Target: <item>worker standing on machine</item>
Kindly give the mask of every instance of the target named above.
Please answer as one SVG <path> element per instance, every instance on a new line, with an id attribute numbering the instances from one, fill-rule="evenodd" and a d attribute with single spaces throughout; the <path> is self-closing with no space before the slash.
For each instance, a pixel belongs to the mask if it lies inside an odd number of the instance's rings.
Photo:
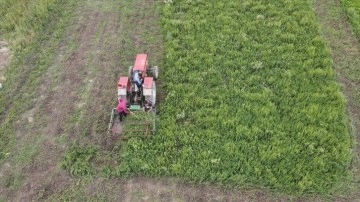
<path id="1" fill-rule="evenodd" d="M 143 82 L 141 78 L 141 72 L 137 71 L 134 71 L 133 77 L 133 81 L 135 84 L 134 95 L 132 96 L 135 96 L 135 99 L 136 101 L 138 97 L 141 97 L 142 91 L 142 82 Z"/>
<path id="2" fill-rule="evenodd" d="M 119 120 L 122 121 L 124 116 L 126 117 L 129 112 L 129 109 L 128 111 L 126 100 L 125 100 L 121 98 L 120 97 L 119 102 L 116 108 L 119 115 Z"/>

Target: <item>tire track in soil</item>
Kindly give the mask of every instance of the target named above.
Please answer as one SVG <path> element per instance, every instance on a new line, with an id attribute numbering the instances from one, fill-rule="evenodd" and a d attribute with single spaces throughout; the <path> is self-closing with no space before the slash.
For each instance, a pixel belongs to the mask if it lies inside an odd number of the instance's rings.
<path id="1" fill-rule="evenodd" d="M 120 42 L 116 42 L 116 37 L 119 33 L 119 29 L 118 16 L 110 13 L 102 18 L 106 23 L 101 33 L 101 37 L 99 40 L 96 53 L 93 57 L 92 64 L 95 68 L 91 79 L 92 87 L 89 94 L 85 99 L 85 107 L 83 110 L 84 117 L 80 122 L 73 130 L 75 134 L 83 134 L 87 135 L 82 141 L 93 143 L 93 138 L 99 137 L 104 139 L 104 137 L 100 135 L 106 133 L 108 118 L 106 115 L 108 115 L 116 101 L 116 86 L 117 78 L 116 73 L 119 69 L 119 61 L 117 51 Z M 113 99 L 115 102 L 110 104 Z"/>
<path id="2" fill-rule="evenodd" d="M 50 88 L 49 81 L 52 80 L 52 72 L 48 72 L 43 80 L 45 85 L 42 86 L 42 95 L 44 99 L 37 102 L 34 108 L 40 108 L 39 113 L 46 122 L 39 125 L 35 124 L 30 130 L 21 132 L 28 136 L 41 135 L 46 139 L 40 147 L 39 152 L 35 157 L 32 164 L 22 168 L 22 172 L 25 173 L 23 185 L 14 193 L 9 193 L 11 198 L 15 201 L 24 201 L 37 200 L 67 186 L 72 180 L 70 176 L 64 171 L 60 169 L 58 164 L 64 154 L 66 145 L 57 144 L 56 140 L 62 133 L 67 132 L 65 128 L 68 120 L 76 109 L 81 101 L 80 90 L 85 84 L 85 79 L 89 73 L 87 63 L 90 56 L 97 48 L 94 42 L 96 32 L 102 19 L 107 20 L 105 14 L 94 10 L 86 10 L 80 2 L 78 5 L 78 11 L 82 16 L 74 23 L 79 26 L 69 26 L 68 37 L 64 39 L 63 46 L 69 46 L 67 39 L 75 36 L 75 40 L 79 47 L 74 51 L 64 60 L 60 61 L 61 65 L 54 65 L 62 68 L 59 72 L 59 82 L 53 84 L 54 88 Z M 66 48 L 60 47 L 58 53 L 60 55 L 67 55 Z M 74 139 L 75 134 L 66 134 L 70 139 Z M 73 27 L 78 27 L 73 31 Z"/>

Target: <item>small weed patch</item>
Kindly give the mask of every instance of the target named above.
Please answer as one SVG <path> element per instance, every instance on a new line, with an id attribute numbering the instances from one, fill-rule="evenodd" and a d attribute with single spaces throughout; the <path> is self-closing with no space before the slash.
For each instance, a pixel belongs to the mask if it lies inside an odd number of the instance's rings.
<path id="1" fill-rule="evenodd" d="M 92 176 L 95 174 L 95 170 L 93 169 L 91 165 L 91 161 L 96 155 L 98 151 L 99 150 L 93 147 L 82 148 L 76 147 L 72 147 L 66 154 L 61 162 L 61 168 L 69 170 L 70 173 L 75 176 Z"/>

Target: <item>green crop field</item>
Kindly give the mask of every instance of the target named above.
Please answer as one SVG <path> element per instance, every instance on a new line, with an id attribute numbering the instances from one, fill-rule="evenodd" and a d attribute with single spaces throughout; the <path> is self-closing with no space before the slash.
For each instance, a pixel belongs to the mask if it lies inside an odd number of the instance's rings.
<path id="1" fill-rule="evenodd" d="M 177 176 L 194 182 L 207 182 L 232 186 L 263 186 L 293 194 L 312 193 L 329 193 L 338 181 L 346 175 L 350 163 L 352 141 L 349 131 L 344 98 L 336 81 L 336 77 L 331 56 L 320 33 L 318 25 L 310 4 L 306 1 L 209 1 L 180 1 L 168 1 L 164 7 L 162 20 L 165 38 L 165 78 L 167 96 L 161 106 L 158 134 L 151 140 L 131 139 L 121 153 L 122 163 L 114 172 L 118 174 L 133 173 L 155 176 Z"/>
<path id="2" fill-rule="evenodd" d="M 360 37 L 360 1 L 356 0 L 343 0 L 345 1 L 341 1 L 347 13 L 349 20 L 353 26 L 354 28 L 354 30 L 358 37 Z"/>

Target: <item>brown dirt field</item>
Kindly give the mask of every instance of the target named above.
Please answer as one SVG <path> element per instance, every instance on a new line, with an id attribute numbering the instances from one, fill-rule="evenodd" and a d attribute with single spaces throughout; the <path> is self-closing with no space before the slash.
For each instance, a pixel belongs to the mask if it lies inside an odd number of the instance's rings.
<path id="1" fill-rule="evenodd" d="M 0 166 L 0 175 L 13 183 L 8 187 L 0 187 L 0 195 L 6 201 L 57 201 L 61 200 L 76 201 L 253 201 L 323 201 L 317 197 L 295 198 L 274 194 L 269 191 L 254 189 L 227 189 L 215 186 L 185 183 L 175 179 L 152 179 L 141 177 L 136 177 L 129 179 L 108 179 L 98 176 L 89 179 L 72 177 L 67 171 L 61 169 L 59 164 L 67 149 L 74 144 L 82 146 L 96 145 L 103 149 L 100 159 L 96 159 L 99 164 L 110 164 L 117 160 L 110 151 L 116 150 L 116 144 L 106 135 L 110 112 L 116 102 L 116 83 L 119 75 L 127 73 L 127 68 L 134 61 L 136 53 L 143 52 L 149 53 L 151 63 L 162 67 L 163 53 L 162 34 L 159 28 L 159 14 L 153 10 L 157 0 L 79 0 L 68 26 L 49 68 L 41 78 L 42 82 L 33 106 L 22 115 L 18 122 L 17 139 L 17 150 L 12 154 L 14 158 Z M 318 0 L 313 2 L 322 25 L 325 38 L 329 41 L 339 76 L 339 81 L 343 84 L 349 107 L 348 110 L 353 122 L 355 134 L 359 134 L 360 126 L 360 112 L 356 94 L 360 86 L 360 82 L 348 79 L 349 69 L 343 68 L 351 61 L 358 62 L 360 45 L 351 33 L 350 28 L 343 15 L 339 18 L 328 12 L 338 6 L 338 0 Z M 329 197 L 334 201 L 359 201 L 360 195 L 351 193 L 353 195 Z M 331 30 L 344 30 L 345 34 L 339 41 L 339 35 L 333 35 Z M 358 158 L 356 158 L 353 169 L 360 168 Z M 160 93 L 158 100 L 163 99 L 164 95 Z M 353 184 L 354 189 L 359 188 Z M 359 179 L 360 173 L 356 173 Z"/>
<path id="2" fill-rule="evenodd" d="M 122 201 L 126 202 L 135 201 L 162 201 L 166 202 L 171 201 L 247 201 L 264 201 L 268 202 L 273 201 L 287 201 L 279 196 L 271 196 L 269 193 L 262 191 L 245 190 L 241 191 L 234 189 L 225 189 L 214 186 L 200 186 L 181 182 L 171 179 L 152 179 L 137 177 L 129 180 L 96 178 L 90 182 L 85 180 L 72 187 L 66 191 L 60 196 L 53 195 L 53 197 L 48 200 L 55 200 L 64 199 L 63 196 L 66 195 L 66 199 L 77 199 L 77 201 L 83 201 L 92 199 L 97 200 L 104 199 L 110 201 Z"/>
<path id="3" fill-rule="evenodd" d="M 9 169 L 4 168 L 1 172 L 9 176 L 18 176 L 20 182 L 17 188 L 13 190 L 6 190 L 3 194 L 9 199 L 16 201 L 24 201 L 37 200 L 41 197 L 53 192 L 60 188 L 64 189 L 72 180 L 70 176 L 64 171 L 60 169 L 59 163 L 69 143 L 76 138 L 75 128 L 69 124 L 75 111 L 80 109 L 83 106 L 84 98 L 88 98 L 82 95 L 93 89 L 93 79 L 94 75 L 91 74 L 96 67 L 100 73 L 103 67 L 111 63 L 113 68 L 117 61 L 116 52 L 107 52 L 117 48 L 118 43 L 106 43 L 113 48 L 105 47 L 103 38 L 110 40 L 109 36 L 116 36 L 118 31 L 117 20 L 118 16 L 113 13 L 96 9 L 86 5 L 88 1 L 79 1 L 76 12 L 64 38 L 57 52 L 58 54 L 55 58 L 51 66 L 42 78 L 43 82 L 33 108 L 26 112 L 18 122 L 19 126 L 17 133 L 17 140 L 19 145 L 29 144 L 33 144 L 36 148 L 31 157 L 30 162 L 23 163 L 13 162 L 8 164 Z M 108 77 L 107 80 L 98 81 L 98 84 L 103 83 L 110 83 Z M 93 100 L 102 95 L 92 95 Z M 23 150 L 14 152 L 21 156 Z M 17 169 L 10 171 L 10 166 Z M 101 87 L 96 89 L 100 92 Z M 60 140 L 65 140 L 61 144 Z"/>

